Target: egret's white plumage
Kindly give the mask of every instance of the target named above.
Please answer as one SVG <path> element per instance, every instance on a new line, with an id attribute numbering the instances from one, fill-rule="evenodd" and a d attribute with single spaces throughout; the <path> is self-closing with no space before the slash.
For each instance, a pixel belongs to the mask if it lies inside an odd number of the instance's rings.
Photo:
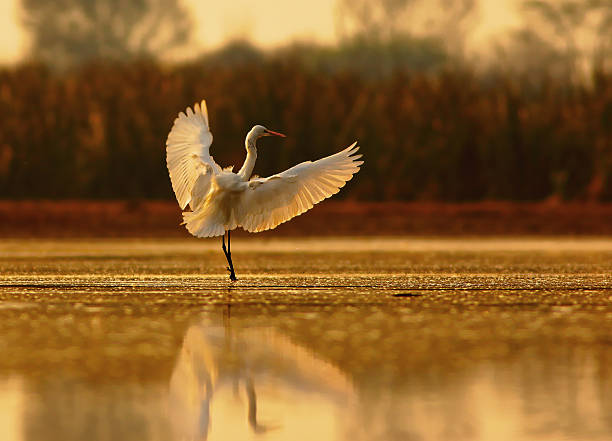
<path id="1" fill-rule="evenodd" d="M 167 164 L 173 188 L 180 206 L 183 210 L 190 202 L 192 210 L 198 201 L 196 197 L 200 194 L 200 198 L 208 192 L 212 175 L 222 171 L 209 154 L 209 149 L 214 137 L 209 129 L 208 114 L 205 101 L 200 105 L 196 103 L 193 110 L 188 107 L 185 113 L 181 112 L 175 121 L 166 143 L 167 147 Z"/>
<path id="2" fill-rule="evenodd" d="M 222 247 L 227 260 L 231 280 L 236 281 L 231 255 L 230 240 L 230 231 L 240 226 L 251 233 L 271 229 L 310 209 L 316 204 L 338 192 L 359 170 L 361 163 L 356 143 L 335 154 L 313 162 L 309 161 L 297 165 L 283 172 L 267 178 L 251 177 L 257 156 L 256 140 L 263 136 L 286 136 L 259 125 L 254 126 L 247 135 L 245 142 L 247 154 L 244 164 L 236 174 L 231 167 L 222 169 L 214 160 L 209 151 L 213 138 L 209 128 L 207 107 L 204 100 L 199 104 L 195 104 L 193 110 L 189 107 L 176 118 L 166 143 L 167 164 L 173 188 L 181 209 L 185 209 L 188 204 L 192 210 L 183 212 L 183 222 L 190 233 L 198 237 L 223 236 Z M 224 241 L 227 231 L 227 249 Z"/>
<path id="3" fill-rule="evenodd" d="M 333 155 L 314 161 L 303 162 L 281 173 L 265 178 L 250 178 L 257 154 L 256 141 L 259 137 L 271 135 L 285 136 L 259 126 L 253 127 L 246 139 L 247 158 L 239 173 L 232 172 L 232 168 L 222 169 L 208 152 L 213 140 L 209 127 L 206 103 L 203 99 L 200 105 L 195 104 L 194 109 L 188 108 L 177 117 L 167 140 L 167 164 L 173 188 L 180 206 L 183 210 L 189 203 L 191 210 L 183 213 L 184 224 L 190 233 L 198 237 L 222 236 L 227 231 L 240 227 L 250 232 L 258 232 L 271 229 L 310 209 L 316 204 L 338 192 L 359 170 L 361 163 L 356 143 Z"/>

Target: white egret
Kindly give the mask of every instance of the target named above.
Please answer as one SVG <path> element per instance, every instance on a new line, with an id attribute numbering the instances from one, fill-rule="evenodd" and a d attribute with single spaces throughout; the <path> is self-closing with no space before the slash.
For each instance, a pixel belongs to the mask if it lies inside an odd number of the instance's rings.
<path id="1" fill-rule="evenodd" d="M 230 231 L 239 227 L 250 232 L 258 232 L 271 229 L 305 212 L 321 201 L 337 193 L 358 171 L 363 161 L 357 160 L 363 155 L 357 155 L 358 146 L 356 142 L 340 152 L 313 162 L 305 161 L 281 173 L 265 178 L 251 177 L 257 156 L 256 140 L 265 136 L 286 136 L 256 124 L 247 134 L 245 142 L 247 153 L 245 161 L 238 173 L 233 173 L 233 167 L 222 169 L 208 152 L 214 138 L 210 131 L 206 103 L 204 99 L 201 104 L 195 103 L 193 110 L 189 107 L 176 118 L 166 141 L 167 165 L 174 192 L 182 210 L 189 205 L 192 211 L 183 211 L 183 223 L 191 234 L 197 237 L 209 237 L 222 236 L 222 248 L 226 257 L 231 280 L 235 282 L 236 278 L 231 256 Z M 227 249 L 224 241 L 227 233 Z"/>

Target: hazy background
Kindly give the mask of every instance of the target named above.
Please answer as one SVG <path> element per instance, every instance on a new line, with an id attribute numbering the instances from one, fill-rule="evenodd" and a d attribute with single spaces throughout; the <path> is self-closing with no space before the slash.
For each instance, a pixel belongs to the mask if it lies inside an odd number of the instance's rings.
<path id="1" fill-rule="evenodd" d="M 267 175 L 304 160 L 325 156 L 359 139 L 367 161 L 361 173 L 340 196 L 356 200 L 415 201 L 545 200 L 612 201 L 612 0 L 553 1 L 491 0 L 353 0 L 285 2 L 275 0 L 222 2 L 162 0 L 139 0 L 126 3 L 119 0 L 5 0 L 0 6 L 0 192 L 4 199 L 54 198 L 172 199 L 172 194 L 165 166 L 165 138 L 178 111 L 206 97 L 215 139 L 212 152 L 219 163 L 240 165 L 244 157 L 243 138 L 252 124 L 261 123 L 289 135 L 283 143 L 264 140 L 255 173 Z"/>

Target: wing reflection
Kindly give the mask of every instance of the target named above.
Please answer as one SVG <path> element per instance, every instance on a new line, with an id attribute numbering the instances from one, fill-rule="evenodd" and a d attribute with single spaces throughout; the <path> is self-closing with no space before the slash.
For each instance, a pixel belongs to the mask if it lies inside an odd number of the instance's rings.
<path id="1" fill-rule="evenodd" d="M 333 365 L 293 342 L 275 328 L 243 327 L 232 319 L 232 326 L 213 324 L 204 321 L 193 325 L 187 331 L 170 382 L 169 412 L 176 438 L 185 440 L 236 439 L 273 431 L 284 439 L 337 439 L 341 430 L 342 418 L 355 401 L 353 387 L 345 374 Z"/>

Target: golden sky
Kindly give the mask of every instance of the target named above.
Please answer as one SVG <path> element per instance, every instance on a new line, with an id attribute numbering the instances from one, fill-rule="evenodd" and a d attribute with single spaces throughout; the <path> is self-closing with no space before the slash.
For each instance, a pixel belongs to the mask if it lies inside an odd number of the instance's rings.
<path id="1" fill-rule="evenodd" d="M 193 11 L 196 25 L 194 36 L 193 52 L 197 53 L 220 46 L 229 39 L 241 37 L 246 38 L 263 47 L 272 47 L 281 45 L 293 40 L 314 40 L 321 43 L 334 43 L 337 38 L 334 21 L 334 15 L 336 0 L 310 0 L 304 1 L 266 0 L 235 0 L 224 2 L 209 0 L 184 0 L 185 4 Z M 472 31 L 468 44 L 473 48 L 482 48 L 490 41 L 491 37 L 519 24 L 519 19 L 516 9 L 517 0 L 479 0 L 479 19 Z M 19 26 L 19 0 L 0 0 L 0 7 L 0 63 L 8 63 L 18 60 L 27 49 L 27 37 Z"/>

